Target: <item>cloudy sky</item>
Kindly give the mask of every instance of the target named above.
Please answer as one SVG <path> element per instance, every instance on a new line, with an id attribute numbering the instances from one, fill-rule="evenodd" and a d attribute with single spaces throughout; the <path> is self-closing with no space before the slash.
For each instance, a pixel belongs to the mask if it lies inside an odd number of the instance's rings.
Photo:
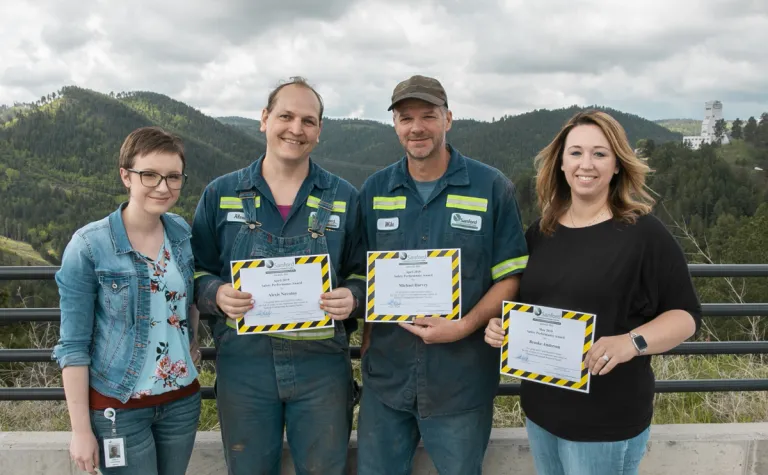
<path id="1" fill-rule="evenodd" d="M 0 104 L 29 101 L 72 84 L 101 91 L 152 90 L 185 102 L 211 115 L 258 117 L 270 88 L 289 75 L 306 75 L 325 98 L 328 116 L 389 120 L 388 101 L 396 82 L 416 73 L 436 76 L 445 85 L 454 117 L 485 120 L 535 109 L 600 104 L 653 119 L 684 117 L 701 118 L 705 100 L 723 100 L 725 118 L 748 117 L 768 110 L 768 1 L 764 0 L 461 0 L 426 1 L 387 0 L 132 0 L 127 2 L 82 0 L 0 0 Z"/>

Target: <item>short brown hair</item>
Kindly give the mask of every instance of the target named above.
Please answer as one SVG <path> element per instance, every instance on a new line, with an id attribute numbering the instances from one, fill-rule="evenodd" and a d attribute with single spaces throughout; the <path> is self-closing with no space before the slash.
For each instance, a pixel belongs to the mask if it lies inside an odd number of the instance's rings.
<path id="1" fill-rule="evenodd" d="M 268 112 L 272 112 L 279 93 L 284 87 L 292 85 L 297 85 L 308 89 L 314 93 L 319 102 L 319 121 L 322 122 L 322 120 L 324 109 L 324 103 L 322 98 L 318 92 L 312 87 L 306 79 L 300 76 L 290 77 L 289 80 L 280 84 L 269 94 L 266 109 Z"/>
<path id="2" fill-rule="evenodd" d="M 625 131 L 618 121 L 604 111 L 588 110 L 576 114 L 566 123 L 550 144 L 540 151 L 534 162 L 537 170 L 536 183 L 539 210 L 541 214 L 540 229 L 546 235 L 551 235 L 554 231 L 559 218 L 567 211 L 571 204 L 570 188 L 560 167 L 562 163 L 565 141 L 571 130 L 580 125 L 594 125 L 600 128 L 607 139 L 616 158 L 619 171 L 611 180 L 609 190 L 608 203 L 615 219 L 630 224 L 635 222 L 638 217 L 650 213 L 655 202 L 649 193 L 645 181 L 650 169 L 646 162 L 637 157 L 629 144 Z"/>
<path id="3" fill-rule="evenodd" d="M 135 130 L 128 135 L 121 146 L 119 157 L 119 167 L 127 169 L 134 166 L 136 157 L 145 155 L 156 152 L 160 152 L 178 155 L 182 162 L 182 167 L 184 170 L 186 165 L 183 144 L 180 138 L 170 133 L 159 127 L 152 127 L 143 127 Z"/>

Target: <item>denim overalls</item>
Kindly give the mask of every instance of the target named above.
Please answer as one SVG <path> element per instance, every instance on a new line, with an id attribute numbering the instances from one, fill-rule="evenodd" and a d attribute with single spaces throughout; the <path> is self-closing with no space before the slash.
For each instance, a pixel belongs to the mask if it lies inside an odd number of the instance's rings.
<path id="1" fill-rule="evenodd" d="M 280 471 L 284 426 L 297 474 L 346 475 L 347 451 L 353 402 L 353 384 L 347 339 L 343 324 L 337 321 L 333 338 L 314 340 L 273 337 L 268 335 L 237 335 L 230 322 L 220 319 L 213 327 L 217 352 L 216 369 L 217 377 L 216 388 L 219 417 L 229 473 L 233 475 L 270 474 L 278 475 Z M 290 237 L 280 237 L 265 231 L 256 218 L 255 193 L 251 191 L 239 192 L 246 221 L 240 228 L 232 246 L 231 259 L 244 259 L 294 256 L 327 253 L 326 230 L 340 179 L 332 175 L 330 186 L 323 191 L 315 217 L 311 219 L 306 234 Z"/>

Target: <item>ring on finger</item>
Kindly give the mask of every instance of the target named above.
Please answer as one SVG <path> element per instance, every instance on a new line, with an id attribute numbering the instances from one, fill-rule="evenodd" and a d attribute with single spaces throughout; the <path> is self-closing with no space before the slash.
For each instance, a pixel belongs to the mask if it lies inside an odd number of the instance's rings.
<path id="1" fill-rule="evenodd" d="M 606 354 L 605 353 L 602 357 L 602 358 L 605 362 L 609 362 L 611 358 L 612 357 L 610 357 Z"/>

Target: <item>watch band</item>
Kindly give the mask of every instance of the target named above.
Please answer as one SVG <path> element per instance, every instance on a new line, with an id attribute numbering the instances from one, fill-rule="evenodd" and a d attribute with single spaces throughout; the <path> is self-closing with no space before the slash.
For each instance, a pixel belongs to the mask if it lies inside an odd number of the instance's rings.
<path id="1" fill-rule="evenodd" d="M 646 347 L 641 349 L 637 343 L 636 338 L 641 337 L 637 333 L 630 331 L 629 334 L 634 347 L 638 353 L 639 354 L 644 354 L 647 349 L 647 345 Z"/>

